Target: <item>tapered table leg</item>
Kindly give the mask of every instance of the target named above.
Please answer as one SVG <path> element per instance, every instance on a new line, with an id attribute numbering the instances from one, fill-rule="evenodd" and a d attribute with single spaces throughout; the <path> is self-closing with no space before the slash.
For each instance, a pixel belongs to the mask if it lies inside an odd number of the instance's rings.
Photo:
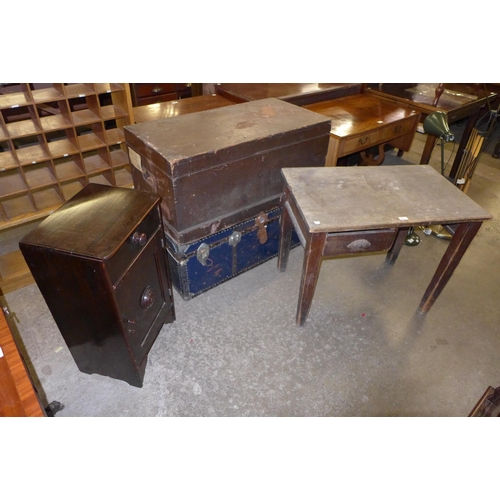
<path id="1" fill-rule="evenodd" d="M 315 290 L 319 275 L 327 233 L 309 233 L 305 248 L 301 282 L 299 293 L 296 321 L 298 325 L 302 326 L 304 324 L 310 309 Z"/>
<path id="2" fill-rule="evenodd" d="M 290 251 L 291 239 L 293 224 L 291 218 L 285 205 L 283 202 L 282 207 L 281 219 L 280 236 L 279 242 L 278 261 L 278 269 L 283 273 L 286 269 L 286 268 Z"/>
<path id="3" fill-rule="evenodd" d="M 399 228 L 398 233 L 392 246 L 386 256 L 386 263 L 391 265 L 395 263 L 403 246 L 408 233 L 408 228 Z"/>
<path id="4" fill-rule="evenodd" d="M 425 143 L 420 162 L 421 165 L 428 164 L 437 139 L 435 136 L 428 135 Z"/>
<path id="5" fill-rule="evenodd" d="M 427 313 L 446 285 L 460 261 L 462 257 L 482 225 L 482 221 L 480 222 L 460 223 L 445 253 L 442 258 L 434 275 L 422 299 L 417 311 L 422 314 Z"/>

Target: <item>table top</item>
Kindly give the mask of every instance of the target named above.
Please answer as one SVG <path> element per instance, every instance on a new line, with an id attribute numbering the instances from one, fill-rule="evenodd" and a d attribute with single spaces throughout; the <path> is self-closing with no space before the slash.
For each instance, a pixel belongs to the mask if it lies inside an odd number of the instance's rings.
<path id="1" fill-rule="evenodd" d="M 437 110 L 441 110 L 447 113 L 452 113 L 464 108 L 476 108 L 483 105 L 489 100 L 493 100 L 497 94 L 488 91 L 480 87 L 464 84 L 444 84 L 445 88 L 436 106 L 433 106 L 435 95 L 435 91 L 438 85 L 435 83 L 413 83 L 409 84 L 397 83 L 382 84 L 367 84 L 367 92 L 377 95 L 388 97 L 393 97 L 401 102 L 403 101 L 420 108 L 424 111 L 431 113 Z"/>
<path id="2" fill-rule="evenodd" d="M 415 116 L 417 112 L 408 108 L 397 105 L 367 94 L 357 94 L 349 96 L 331 100 L 310 104 L 303 107 L 305 108 L 331 118 L 331 134 L 340 138 L 345 138 L 354 135 L 371 131 L 386 125 Z"/>
<path id="3" fill-rule="evenodd" d="M 131 232 L 142 222 L 145 217 L 159 201 L 160 197 L 154 193 L 146 191 L 90 183 L 80 191 L 20 240 L 20 244 L 49 248 L 57 251 L 104 260 L 111 258 L 128 238 Z"/>
<path id="4" fill-rule="evenodd" d="M 493 217 L 429 165 L 402 165 L 398 166 L 282 168 L 282 172 L 286 183 L 292 192 L 310 232 L 332 232 L 365 230 L 398 227 L 478 221 L 490 219 Z"/>
<path id="5" fill-rule="evenodd" d="M 182 99 L 175 101 L 169 101 L 135 107 L 133 110 L 135 123 L 140 123 L 174 117 L 190 113 L 213 109 L 236 104 L 231 100 L 216 94 L 207 94 L 209 95 L 196 96 Z"/>
<path id="6" fill-rule="evenodd" d="M 273 97 L 289 101 L 294 101 L 309 96 L 316 96 L 327 95 L 332 92 L 340 96 L 349 93 L 359 92 L 361 88 L 361 84 L 357 83 L 223 83 L 217 85 L 217 92 L 223 91 L 225 95 L 230 96 L 240 101 L 250 101 Z"/>

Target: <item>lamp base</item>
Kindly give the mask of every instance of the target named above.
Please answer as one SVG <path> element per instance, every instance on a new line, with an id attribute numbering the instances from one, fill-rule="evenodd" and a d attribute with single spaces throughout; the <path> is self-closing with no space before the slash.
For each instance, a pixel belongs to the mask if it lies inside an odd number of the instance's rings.
<path id="1" fill-rule="evenodd" d="M 448 240 L 452 240 L 452 236 L 443 226 L 439 225 L 434 225 L 430 226 L 421 226 L 420 229 L 427 235 L 431 235 L 436 237 L 440 239 Z"/>
<path id="2" fill-rule="evenodd" d="M 418 245 L 421 241 L 419 236 L 415 233 L 414 228 L 410 228 L 404 242 L 404 245 L 409 246 L 414 246 Z"/>

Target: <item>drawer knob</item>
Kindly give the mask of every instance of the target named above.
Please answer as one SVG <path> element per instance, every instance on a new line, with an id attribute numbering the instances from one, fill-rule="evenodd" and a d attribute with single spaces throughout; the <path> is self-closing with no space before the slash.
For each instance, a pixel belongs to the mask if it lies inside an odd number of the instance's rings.
<path id="1" fill-rule="evenodd" d="M 144 246 L 147 242 L 148 238 L 146 234 L 144 233 L 134 232 L 132 236 L 132 241 L 134 244 L 138 244 L 140 246 Z"/>
<path id="2" fill-rule="evenodd" d="M 161 87 L 156 87 L 152 89 L 152 93 L 159 93 L 163 91 L 163 88 Z"/>
<path id="3" fill-rule="evenodd" d="M 143 310 L 146 310 L 150 308 L 153 304 L 155 300 L 155 295 L 153 290 L 151 286 L 148 286 L 143 292 L 141 297 L 140 306 Z"/>

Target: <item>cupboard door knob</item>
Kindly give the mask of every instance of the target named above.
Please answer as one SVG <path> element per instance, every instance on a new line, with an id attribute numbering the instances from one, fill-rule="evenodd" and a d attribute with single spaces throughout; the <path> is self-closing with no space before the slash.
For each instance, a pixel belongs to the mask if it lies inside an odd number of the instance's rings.
<path id="1" fill-rule="evenodd" d="M 155 295 L 153 290 L 151 286 L 148 286 L 142 293 L 140 304 L 140 307 L 144 310 L 146 310 L 150 308 L 153 304 L 155 299 Z"/>
<path id="2" fill-rule="evenodd" d="M 141 246 L 144 246 L 146 243 L 148 238 L 146 234 L 144 233 L 135 232 L 132 236 L 132 242 Z"/>

